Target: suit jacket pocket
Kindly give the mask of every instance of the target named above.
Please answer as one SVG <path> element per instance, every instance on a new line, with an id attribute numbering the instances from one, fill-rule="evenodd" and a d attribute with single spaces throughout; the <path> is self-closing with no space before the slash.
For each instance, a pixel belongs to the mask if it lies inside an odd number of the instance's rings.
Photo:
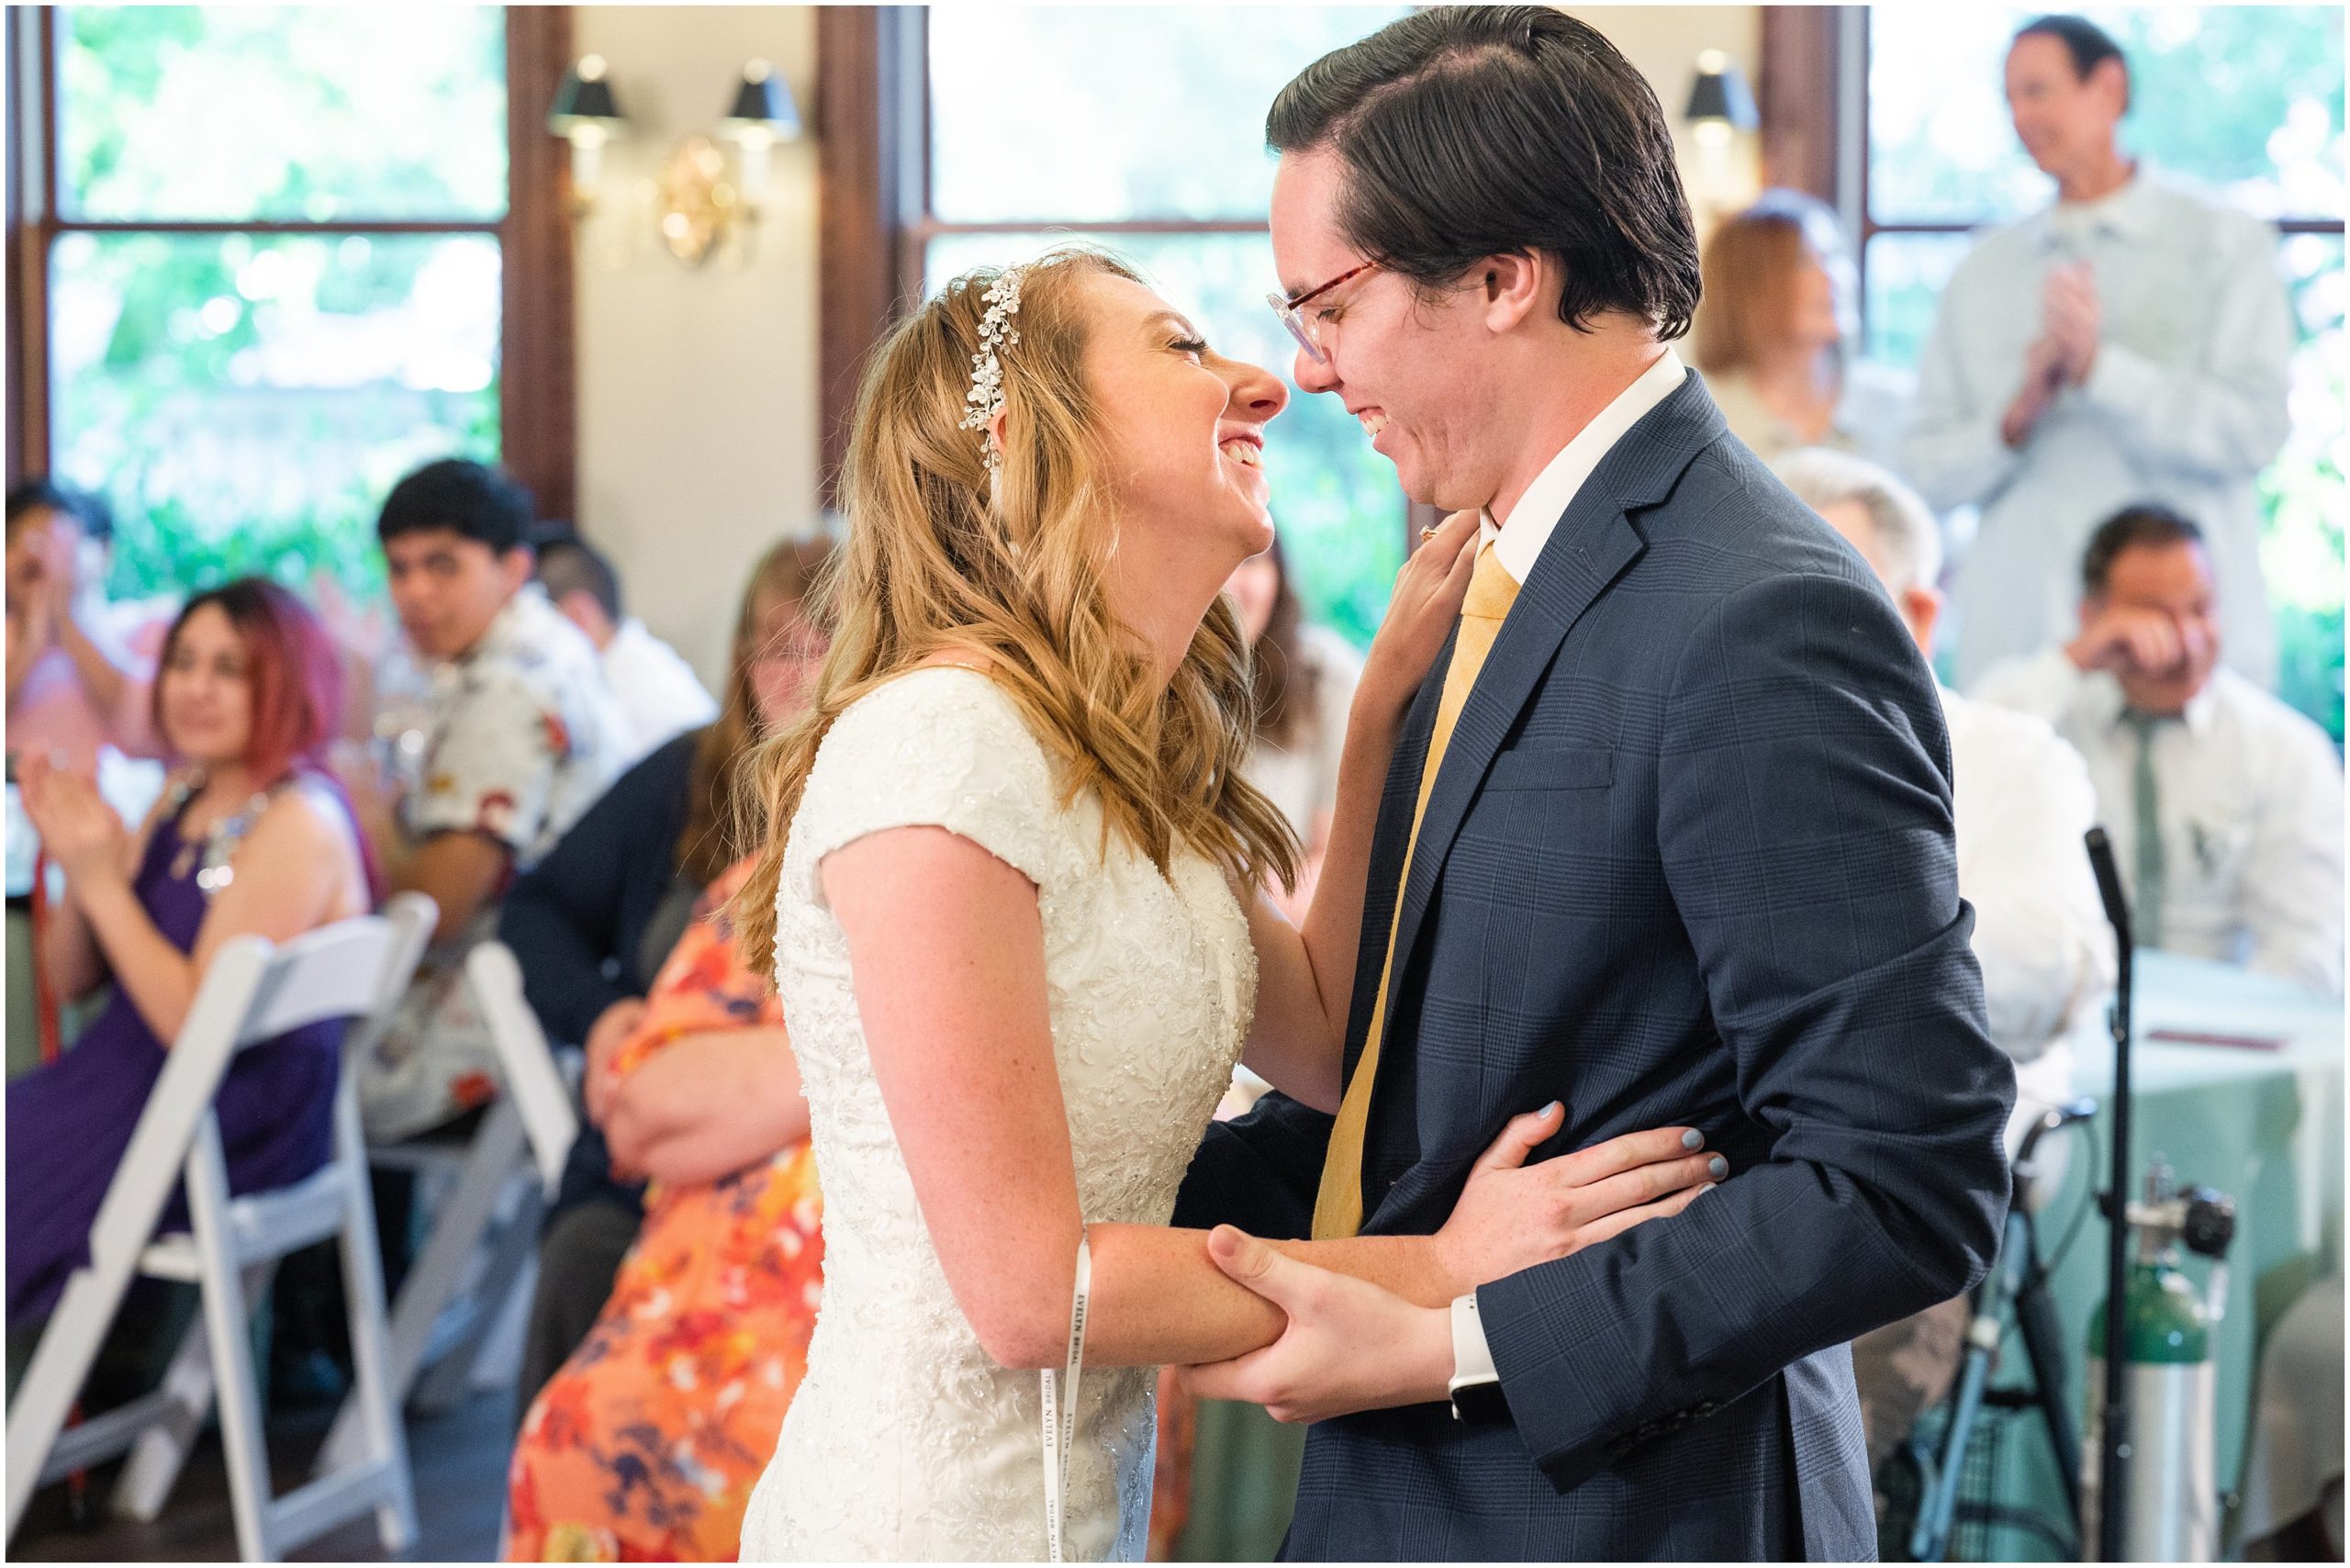
<path id="1" fill-rule="evenodd" d="M 1487 791 L 1584 790 L 1607 788 L 1613 781 L 1615 754 L 1612 750 L 1588 747 L 1536 747 L 1516 749 L 1498 755 L 1489 769 L 1483 788 Z"/>

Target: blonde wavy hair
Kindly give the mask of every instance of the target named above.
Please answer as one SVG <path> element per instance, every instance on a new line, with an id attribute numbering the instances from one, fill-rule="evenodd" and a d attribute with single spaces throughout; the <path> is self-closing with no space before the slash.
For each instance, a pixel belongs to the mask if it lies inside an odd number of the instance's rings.
<path id="1" fill-rule="evenodd" d="M 1091 324 L 1080 285 L 1089 273 L 1142 281 L 1125 263 L 1094 250 L 1062 249 L 1023 267 L 1017 342 L 1002 351 L 1005 426 L 1002 471 L 992 484 L 983 459 L 986 434 L 962 428 L 986 292 L 1001 272 L 983 268 L 957 278 L 894 329 L 875 352 L 860 387 L 841 482 L 848 535 L 816 587 L 810 609 L 833 635 L 808 713 L 762 745 L 751 767 L 745 827 L 761 845 L 755 868 L 733 906 L 744 954 L 755 973 L 773 975 L 776 894 L 790 825 L 821 744 L 839 714 L 869 691 L 939 655 L 982 662 L 1055 763 L 1063 807 L 1089 790 L 1102 801 L 1106 836 L 1115 833 L 1164 871 L 1180 846 L 1200 853 L 1246 886 L 1269 874 L 1293 885 L 1299 846 L 1282 813 L 1240 776 L 1256 722 L 1249 652 L 1227 598 L 1217 596 L 1169 684 L 1161 689 L 1140 638 L 1114 615 L 1103 586 L 1120 521 L 1082 363 Z"/>

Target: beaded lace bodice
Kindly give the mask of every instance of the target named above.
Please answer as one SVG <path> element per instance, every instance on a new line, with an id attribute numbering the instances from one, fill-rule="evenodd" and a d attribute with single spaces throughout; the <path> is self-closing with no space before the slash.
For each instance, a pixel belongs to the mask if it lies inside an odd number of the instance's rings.
<path id="1" fill-rule="evenodd" d="M 981 673 L 953 666 L 921 670 L 890 682 L 846 709 L 823 741 L 791 827 L 778 900 L 778 984 L 807 1094 L 824 1208 L 825 1291 L 802 1383 L 744 1525 L 744 1559 L 1035 1559 L 1046 1553 L 1038 1374 L 999 1368 L 981 1348 L 953 1297 L 923 1223 L 866 1052 L 843 932 L 822 900 L 817 871 L 825 854 L 872 833 L 906 825 L 940 825 L 977 843 L 1035 883 L 1043 925 L 1051 1027 L 1085 1221 L 1162 1225 L 1240 1050 L 1255 1000 L 1256 967 L 1244 913 L 1214 865 L 1198 856 L 1178 859 L 1168 877 L 1115 838 L 1104 852 L 1100 805 L 1090 795 L 1060 807 L 1052 765 L 1011 701 Z M 1066 1537 L 1071 1558 L 1140 1558 L 1146 1538 L 1155 1432 L 1150 1369 L 1088 1369 L 1081 1379 Z"/>

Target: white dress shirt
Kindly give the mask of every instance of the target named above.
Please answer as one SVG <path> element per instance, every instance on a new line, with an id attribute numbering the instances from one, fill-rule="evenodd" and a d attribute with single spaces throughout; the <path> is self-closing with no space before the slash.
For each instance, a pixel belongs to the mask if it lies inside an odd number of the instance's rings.
<path id="1" fill-rule="evenodd" d="M 1676 389 L 1687 374 L 1677 355 L 1669 349 L 1596 415 L 1544 467 L 1504 521 L 1497 523 L 1488 510 L 1481 517 L 1480 547 L 1492 543 L 1499 563 L 1514 582 L 1523 585 L 1558 523 L 1600 462 L 1630 428 Z M 1463 1383 L 1498 1380 L 1472 1293 L 1453 1302 L 1451 1321 L 1456 1360 L 1455 1381 Z"/>
<path id="2" fill-rule="evenodd" d="M 1514 582 L 1523 585 L 1552 532 L 1602 459 L 1630 428 L 1676 389 L 1687 373 L 1676 354 L 1670 349 L 1622 391 L 1550 461 L 1503 521 L 1497 522 L 1488 509 L 1481 517 L 1480 545 L 1494 543 L 1496 558 Z"/>
<path id="3" fill-rule="evenodd" d="M 601 652 L 600 658 L 607 680 L 620 702 L 630 734 L 629 757 L 635 761 L 678 734 L 713 722 L 720 708 L 682 655 L 649 632 L 638 619 L 627 619 Z"/>
<path id="4" fill-rule="evenodd" d="M 2081 756 L 2040 718 L 1966 699 L 1946 689 L 1942 692 L 1953 760 L 1958 890 L 1976 913 L 1972 946 L 1981 967 L 1991 1038 L 2017 1066 L 2018 1096 L 2007 1139 L 2011 1159 L 2029 1123 L 2050 1106 L 2069 1099 L 2074 1053 L 2067 1035 L 2093 1024 L 2116 975 L 2113 942 L 2082 841 L 2098 818 L 2096 795 Z"/>
<path id="5" fill-rule="evenodd" d="M 2216 569 L 2228 663 L 2264 687 L 2274 680 L 2275 650 L 2257 553 L 2260 516 L 2253 482 L 2288 434 L 2288 363 L 2295 337 L 2271 226 L 2143 167 L 2122 189 L 2093 204 L 2061 204 L 1989 235 L 1964 260 L 1943 293 L 1925 355 L 1900 466 L 1935 508 L 1980 507 L 1979 528 L 1958 573 L 1958 678 L 1969 689 L 1995 662 L 2035 653 L 2072 625 L 2081 554 L 2093 529 L 2127 503 L 2154 500 L 2176 508 L 2205 530 Z M 2000 421 L 2021 384 L 2026 346 L 2041 333 L 2042 282 L 2053 266 L 2076 258 L 2090 262 L 2102 310 L 2102 336 L 2087 383 L 2062 390 L 2019 449 L 2003 443 Z"/>
<path id="6" fill-rule="evenodd" d="M 2322 993 L 2340 997 L 2344 980 L 2344 788 L 2341 764 L 2327 736 L 2311 722 L 2224 666 L 2188 706 L 2180 722 L 2158 725 L 2151 741 L 2165 887 L 2159 935 L 2161 947 L 2284 976 Z M 2135 897 L 2138 833 L 2134 785 L 2139 745 L 2119 683 L 2109 674 L 2077 670 L 2061 648 L 1993 669 L 1974 695 L 2044 718 L 2082 753 L 2126 889 Z"/>

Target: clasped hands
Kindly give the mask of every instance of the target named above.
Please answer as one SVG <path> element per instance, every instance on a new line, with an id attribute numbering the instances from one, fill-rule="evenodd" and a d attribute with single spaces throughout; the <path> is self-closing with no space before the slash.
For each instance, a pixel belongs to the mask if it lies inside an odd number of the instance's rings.
<path id="1" fill-rule="evenodd" d="M 2042 286 L 2042 332 L 2026 347 L 2024 380 L 2001 421 L 2001 436 L 2009 446 L 2020 445 L 2065 386 L 2084 386 L 2093 371 L 2102 330 L 2102 308 L 2090 263 L 2076 260 L 2052 267 Z"/>
<path id="2" fill-rule="evenodd" d="M 1529 1166 L 1528 1154 L 1560 1127 L 1564 1108 L 1556 1103 L 1514 1119 L 1477 1162 L 1446 1226 L 1432 1237 L 1397 1239 L 1420 1243 L 1435 1304 L 1409 1299 L 1365 1281 L 1315 1266 L 1226 1225 L 1209 1236 L 1209 1256 L 1227 1277 L 1281 1309 L 1289 1321 L 1275 1342 L 1230 1361 L 1181 1369 L 1180 1379 L 1197 1396 L 1256 1403 L 1284 1422 L 1310 1422 L 1367 1409 L 1444 1400 L 1455 1368 L 1449 1303 L 1482 1284 L 1574 1252 L 1646 1221 L 1678 1213 L 1729 1172 L 1726 1159 L 1703 1152 L 1702 1134 L 1674 1126 L 1632 1134 Z"/>

